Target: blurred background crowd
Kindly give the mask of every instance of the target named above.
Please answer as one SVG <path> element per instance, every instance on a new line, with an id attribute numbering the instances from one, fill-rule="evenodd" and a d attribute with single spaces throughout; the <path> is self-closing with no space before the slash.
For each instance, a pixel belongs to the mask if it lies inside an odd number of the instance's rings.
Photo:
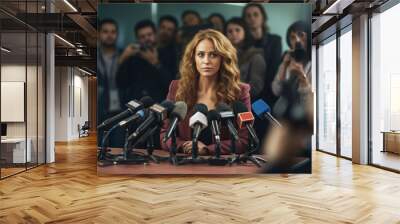
<path id="1" fill-rule="evenodd" d="M 309 93 L 311 80 L 311 27 L 310 8 L 303 4 L 282 5 L 278 4 L 237 3 L 211 4 L 158 4 L 154 3 L 127 5 L 123 4 L 103 5 L 99 9 L 99 19 L 98 26 L 99 36 L 97 65 L 98 83 L 98 123 L 120 112 L 128 101 L 148 96 L 159 102 L 163 101 L 166 97 L 171 80 L 179 79 L 179 63 L 186 45 L 199 30 L 211 28 L 220 32 L 228 38 L 237 51 L 238 63 L 241 81 L 247 83 L 251 86 L 250 94 L 252 101 L 262 99 L 272 106 L 279 100 L 284 105 L 284 94 L 285 80 L 289 80 L 292 74 L 300 84 L 295 87 L 300 94 Z M 265 123 L 256 121 L 255 126 L 258 135 L 262 140 L 269 128 Z M 110 146 L 121 146 L 125 137 L 122 130 L 111 138 Z"/>

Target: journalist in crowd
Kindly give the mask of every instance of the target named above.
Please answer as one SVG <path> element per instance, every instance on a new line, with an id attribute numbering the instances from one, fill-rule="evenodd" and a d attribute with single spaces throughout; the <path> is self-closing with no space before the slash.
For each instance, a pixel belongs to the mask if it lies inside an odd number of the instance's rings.
<path id="1" fill-rule="evenodd" d="M 264 147 L 264 153 L 268 156 L 270 163 L 264 168 L 264 172 L 271 173 L 281 172 L 292 173 L 296 172 L 301 173 L 311 173 L 311 136 L 313 132 L 313 95 L 311 85 L 311 52 L 309 27 L 304 21 L 299 21 L 292 24 L 287 31 L 286 39 L 290 49 L 285 53 L 277 75 L 273 83 L 272 88 L 273 92 L 279 97 L 273 108 L 274 115 L 279 119 L 283 127 L 279 128 L 274 128 L 269 134 Z"/>

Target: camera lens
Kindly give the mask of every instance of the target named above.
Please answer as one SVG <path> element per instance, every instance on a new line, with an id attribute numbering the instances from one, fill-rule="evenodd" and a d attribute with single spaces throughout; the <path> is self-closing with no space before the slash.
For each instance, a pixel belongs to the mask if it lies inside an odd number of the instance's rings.
<path id="1" fill-rule="evenodd" d="M 296 62 L 301 62 L 305 60 L 306 58 L 306 51 L 303 47 L 300 42 L 296 42 L 294 51 L 292 53 L 291 51 L 291 56 L 293 57 Z"/>

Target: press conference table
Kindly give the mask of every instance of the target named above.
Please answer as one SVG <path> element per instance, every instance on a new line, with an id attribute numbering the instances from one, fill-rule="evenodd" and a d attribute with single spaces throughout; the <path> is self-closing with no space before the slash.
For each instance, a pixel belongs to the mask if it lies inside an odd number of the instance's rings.
<path id="1" fill-rule="evenodd" d="M 138 175 L 159 174 L 163 175 L 178 174 L 182 175 L 183 174 L 210 175 L 230 174 L 228 175 L 239 174 L 254 174 L 259 173 L 260 169 L 250 161 L 246 163 L 221 166 L 213 166 L 206 164 L 190 164 L 178 165 L 176 166 L 171 164 L 167 161 L 163 161 L 158 164 L 153 162 L 146 164 L 122 164 L 103 166 L 97 165 L 97 171 L 98 175 L 102 176 L 113 175 Z M 153 155 L 166 157 L 170 154 L 168 152 L 161 150 L 154 150 Z M 118 154 L 123 151 L 120 149 L 112 149 L 112 154 Z M 134 150 L 137 152 L 145 153 L 145 150 Z M 222 156 L 225 157 L 232 157 L 230 156 Z M 178 154 L 179 156 L 184 154 Z"/>

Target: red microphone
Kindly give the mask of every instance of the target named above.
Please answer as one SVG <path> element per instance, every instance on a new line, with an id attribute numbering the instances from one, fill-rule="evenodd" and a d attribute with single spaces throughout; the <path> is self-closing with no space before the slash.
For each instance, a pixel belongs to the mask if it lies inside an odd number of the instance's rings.
<path id="1" fill-rule="evenodd" d="M 247 124 L 253 125 L 254 123 L 254 119 L 255 119 L 252 113 L 250 112 L 242 112 L 237 114 L 237 122 L 239 129 L 243 128 Z"/>
<path id="2" fill-rule="evenodd" d="M 241 102 L 236 100 L 233 104 L 233 108 L 234 112 L 237 117 L 237 124 L 240 129 L 243 128 L 247 128 L 248 131 L 255 144 L 257 145 L 259 144 L 259 140 L 253 127 L 254 119 L 252 112 L 248 111 L 247 107 Z"/>

